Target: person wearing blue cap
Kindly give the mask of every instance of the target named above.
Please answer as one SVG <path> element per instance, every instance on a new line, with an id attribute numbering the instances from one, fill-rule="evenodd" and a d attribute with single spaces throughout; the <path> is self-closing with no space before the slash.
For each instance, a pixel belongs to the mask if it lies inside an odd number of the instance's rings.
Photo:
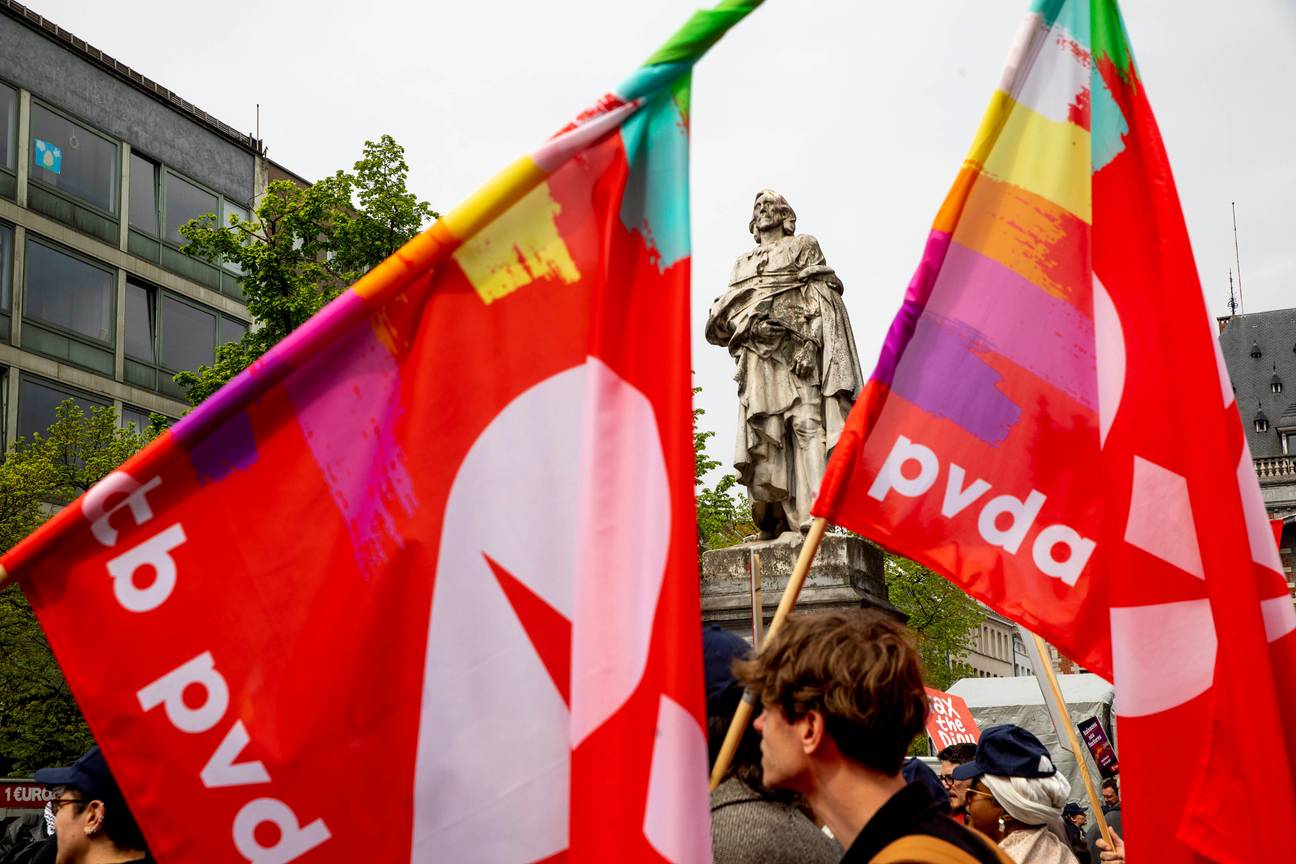
<path id="1" fill-rule="evenodd" d="M 1087 821 L 1087 813 L 1077 802 L 1068 802 L 1063 809 L 1063 823 L 1068 836 L 1069 845 L 1080 864 L 1091 864 L 1092 858 L 1085 837 L 1084 829 Z"/>
<path id="2" fill-rule="evenodd" d="M 761 781 L 759 736 L 748 726 L 722 783 L 710 794 L 713 864 L 835 864 L 843 853 L 839 845 L 816 826 L 802 808 L 801 798 L 792 792 L 767 790 Z M 713 765 L 743 694 L 732 670 L 733 663 L 750 655 L 751 648 L 741 637 L 713 625 L 703 631 L 703 643 L 710 758 Z"/>
<path id="3" fill-rule="evenodd" d="M 1017 864 L 1077 864 L 1062 821 L 1062 810 L 1070 790 L 1070 783 L 1056 768 L 1048 751 L 1033 733 L 1019 726 L 1006 724 L 983 729 L 973 762 L 956 767 L 951 774 L 954 779 L 973 781 L 968 793 L 968 811 L 974 827 L 997 841 L 1004 852 Z"/>
<path id="4" fill-rule="evenodd" d="M 128 862 L 152 862 L 140 829 L 132 816 L 99 748 L 95 746 L 69 767 L 38 769 L 34 779 L 52 790 L 51 808 L 55 819 L 55 838 L 57 842 L 57 864 L 124 864 Z"/>

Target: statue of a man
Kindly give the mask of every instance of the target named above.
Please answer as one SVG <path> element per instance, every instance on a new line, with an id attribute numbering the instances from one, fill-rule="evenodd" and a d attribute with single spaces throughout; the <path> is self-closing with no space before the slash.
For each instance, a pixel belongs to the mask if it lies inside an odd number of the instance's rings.
<path id="1" fill-rule="evenodd" d="M 736 260 L 726 292 L 712 305 L 705 331 L 708 342 L 727 347 L 736 362 L 740 408 L 735 467 L 753 502 L 753 518 L 763 540 L 789 532 L 807 532 L 812 520 L 810 512 L 831 451 L 840 436 L 846 418 L 864 382 L 842 294 L 843 287 L 812 236 L 795 234 L 796 215 L 783 197 L 770 189 L 757 194 L 749 229 L 759 245 Z"/>

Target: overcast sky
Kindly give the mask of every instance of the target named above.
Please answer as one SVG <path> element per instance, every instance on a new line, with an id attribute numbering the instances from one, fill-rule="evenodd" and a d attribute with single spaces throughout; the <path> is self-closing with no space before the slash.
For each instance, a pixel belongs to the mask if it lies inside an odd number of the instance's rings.
<path id="1" fill-rule="evenodd" d="M 722 291 L 733 259 L 752 245 L 746 227 L 755 191 L 770 186 L 784 193 L 798 213 L 798 231 L 815 235 L 842 281 L 866 375 L 919 257 L 933 216 L 952 181 L 999 76 L 1012 39 L 1029 3 L 1024 0 L 929 0 L 907 3 L 855 0 L 769 0 L 711 50 L 695 70 L 692 107 L 694 362 L 715 456 L 728 464 L 737 420 L 731 359 L 700 336 L 709 302 Z M 533 147 L 632 71 L 705 0 L 474 0 L 467 2 L 398 2 L 394 0 L 179 4 L 169 0 L 24 0 L 30 8 L 237 128 L 252 132 L 257 102 L 270 157 L 310 180 L 356 161 L 363 141 L 390 132 L 407 150 L 413 189 L 438 209 L 447 211 L 510 160 Z M 1134 52 L 1167 146 L 1210 309 L 1224 314 L 1234 253 L 1230 202 L 1237 201 L 1244 296 L 1247 312 L 1295 306 L 1296 126 L 1296 4 L 1288 0 L 1127 0 L 1123 6 Z"/>

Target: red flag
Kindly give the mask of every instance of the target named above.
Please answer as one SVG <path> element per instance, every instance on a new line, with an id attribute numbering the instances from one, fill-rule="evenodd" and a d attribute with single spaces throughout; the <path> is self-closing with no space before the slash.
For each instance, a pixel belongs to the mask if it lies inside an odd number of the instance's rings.
<path id="1" fill-rule="evenodd" d="M 1 561 L 29 595 L 66 676 L 158 859 L 165 861 L 709 861 L 689 357 L 688 96 L 692 61 L 758 3 L 730 0 L 694 19 L 625 84 L 416 239 Z"/>
<path id="2" fill-rule="evenodd" d="M 1116 684 L 1124 821 L 1133 860 L 1188 861 L 1201 856 L 1223 861 L 1285 861 L 1296 826 L 1296 623 L 1229 384 L 1199 283 L 1166 155 L 1114 0 L 1062 0 L 1033 6 L 967 161 L 936 220 L 925 254 L 870 382 L 831 461 L 815 511 L 932 567 Z"/>

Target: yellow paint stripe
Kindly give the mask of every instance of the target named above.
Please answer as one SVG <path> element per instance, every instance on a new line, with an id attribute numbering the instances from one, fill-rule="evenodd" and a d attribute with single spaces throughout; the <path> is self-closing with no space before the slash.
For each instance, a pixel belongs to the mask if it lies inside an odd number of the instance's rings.
<path id="1" fill-rule="evenodd" d="M 1092 221 L 1090 133 L 1072 123 L 1054 121 L 1019 103 L 1002 91 L 995 91 L 968 156 L 969 163 L 981 166 L 984 173 L 998 180 L 1024 188 L 1056 204 L 1088 223 Z"/>
<path id="2" fill-rule="evenodd" d="M 500 172 L 441 220 L 455 239 L 461 242 L 466 241 L 546 179 L 546 175 L 530 155 L 518 159 Z"/>
<path id="3" fill-rule="evenodd" d="M 554 280 L 573 285 L 582 277 L 555 222 L 562 208 L 551 196 L 548 183 L 541 183 L 463 243 L 454 254 L 454 258 L 484 303 L 491 303 L 537 281 Z"/>

